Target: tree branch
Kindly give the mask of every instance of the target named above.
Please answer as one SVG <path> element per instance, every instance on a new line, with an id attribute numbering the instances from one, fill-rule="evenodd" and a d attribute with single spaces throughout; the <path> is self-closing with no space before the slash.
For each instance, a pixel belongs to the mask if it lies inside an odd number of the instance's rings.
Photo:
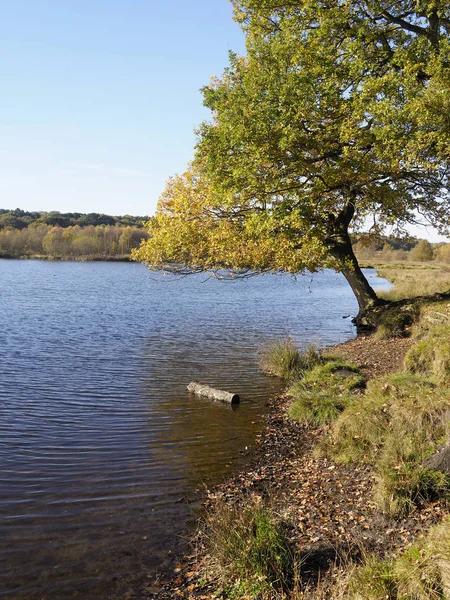
<path id="1" fill-rule="evenodd" d="M 410 23 L 401 17 L 397 17 L 389 13 L 388 11 L 384 10 L 381 14 L 390 22 L 398 25 L 404 29 L 411 32 L 415 33 L 418 35 L 424 35 L 429 38 L 429 32 L 426 28 Z"/>

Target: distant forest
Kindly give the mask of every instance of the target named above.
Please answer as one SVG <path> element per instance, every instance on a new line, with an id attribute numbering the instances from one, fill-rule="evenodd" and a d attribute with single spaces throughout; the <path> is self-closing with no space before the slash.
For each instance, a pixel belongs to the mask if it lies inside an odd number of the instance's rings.
<path id="1" fill-rule="evenodd" d="M 143 224 L 150 218 L 147 216 L 138 217 L 129 215 L 113 216 L 96 213 L 61 213 L 56 211 L 46 212 L 29 212 L 18 209 L 12 210 L 0 209 L 0 258 L 47 258 L 77 260 L 127 260 L 132 249 L 138 246 L 148 236 Z"/>
<path id="2" fill-rule="evenodd" d="M 360 235 L 353 238 L 353 248 L 359 262 L 363 264 L 372 263 L 376 264 L 381 263 L 416 262 L 428 262 L 433 261 L 443 264 L 450 264 L 450 244 L 441 242 L 437 243 L 430 243 L 429 241 L 412 237 L 406 238 Z"/>
<path id="3" fill-rule="evenodd" d="M 145 224 L 151 217 L 146 216 L 139 217 L 130 215 L 116 216 L 94 213 L 29 212 L 18 209 L 12 210 L 0 209 L 0 258 L 44 258 L 74 260 L 128 260 L 132 249 L 138 247 L 143 239 L 148 237 Z M 359 235 L 353 237 L 353 246 L 358 259 L 364 263 L 377 263 L 410 261 L 417 262 L 434 261 L 450 265 L 450 244 L 441 243 L 433 244 L 416 238 L 376 237 Z"/>

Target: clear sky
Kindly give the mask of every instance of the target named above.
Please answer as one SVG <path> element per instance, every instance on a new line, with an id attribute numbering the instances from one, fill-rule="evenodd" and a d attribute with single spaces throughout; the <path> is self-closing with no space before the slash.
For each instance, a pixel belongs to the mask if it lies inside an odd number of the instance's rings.
<path id="1" fill-rule="evenodd" d="M 227 0 L 0 0 L 0 208 L 69 212 L 101 212 L 109 214 L 151 215 L 169 176 L 184 171 L 187 162 L 192 158 L 195 141 L 194 129 L 210 115 L 202 105 L 200 89 L 212 76 L 221 74 L 228 61 L 228 50 L 244 52 L 243 34 L 232 19 L 232 8 Z M 414 229 L 413 234 L 434 241 L 440 239 L 432 229 Z"/>
<path id="2" fill-rule="evenodd" d="M 27 210 L 50 210 L 144 215 L 152 213 L 169 175 L 182 172 L 192 156 L 195 140 L 194 130 L 209 114 L 202 104 L 201 87 L 209 82 L 211 76 L 220 74 L 227 63 L 229 50 L 244 51 L 244 42 L 240 29 L 232 20 L 231 6 L 227 0 L 15 0 L 0 0 L 0 195 L 0 208 L 21 208 Z"/>

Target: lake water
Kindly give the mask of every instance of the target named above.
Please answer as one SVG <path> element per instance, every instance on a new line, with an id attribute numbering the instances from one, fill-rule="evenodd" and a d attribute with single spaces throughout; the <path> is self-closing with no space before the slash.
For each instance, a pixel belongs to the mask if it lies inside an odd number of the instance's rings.
<path id="1" fill-rule="evenodd" d="M 246 447 L 251 447 L 262 427 L 267 398 L 278 391 L 280 383 L 261 374 L 257 367 L 257 350 L 266 340 L 289 335 L 299 344 L 313 341 L 322 346 L 347 340 L 356 334 L 349 318 L 341 318 L 357 311 L 356 301 L 343 277 L 330 271 L 296 280 L 279 276 L 259 276 L 245 281 L 223 282 L 201 276 L 180 279 L 149 273 L 141 264 L 87 263 L 0 260 L 0 303 L 2 322 L 0 329 L 0 597 L 31 600 L 106 599 L 165 566 L 179 536 L 186 532 L 186 521 L 194 517 L 198 492 L 224 479 L 230 471 L 241 465 Z M 241 394 L 242 401 L 238 409 L 189 396 L 184 387 L 193 379 Z M 379 283 L 373 270 L 367 272 L 373 284 Z"/>

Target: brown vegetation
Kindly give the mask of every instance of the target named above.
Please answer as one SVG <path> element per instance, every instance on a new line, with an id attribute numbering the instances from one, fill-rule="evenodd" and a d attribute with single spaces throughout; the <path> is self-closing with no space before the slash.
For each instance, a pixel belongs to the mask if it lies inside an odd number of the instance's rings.
<path id="1" fill-rule="evenodd" d="M 78 225 L 66 227 L 52 226 L 41 223 L 33 223 L 21 229 L 6 228 L 0 229 L 0 257 L 7 258 L 34 258 L 45 257 L 69 259 L 116 259 L 129 257 L 131 250 L 137 247 L 147 235 L 144 229 L 135 226 L 103 225 L 96 226 L 90 225 L 83 227 Z"/>

